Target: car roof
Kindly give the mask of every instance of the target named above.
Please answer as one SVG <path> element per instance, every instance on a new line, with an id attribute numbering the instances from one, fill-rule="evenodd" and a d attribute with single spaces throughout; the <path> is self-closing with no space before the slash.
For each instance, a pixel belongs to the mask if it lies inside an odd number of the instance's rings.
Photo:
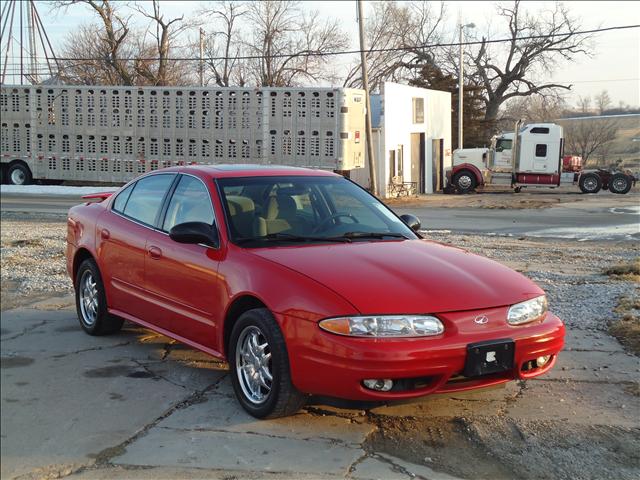
<path id="1" fill-rule="evenodd" d="M 331 172 L 324 170 L 289 166 L 269 165 L 245 164 L 218 164 L 214 165 L 192 165 L 177 167 L 166 168 L 158 171 L 176 171 L 186 173 L 196 173 L 206 177 L 215 178 L 259 177 L 264 176 L 340 176 Z"/>

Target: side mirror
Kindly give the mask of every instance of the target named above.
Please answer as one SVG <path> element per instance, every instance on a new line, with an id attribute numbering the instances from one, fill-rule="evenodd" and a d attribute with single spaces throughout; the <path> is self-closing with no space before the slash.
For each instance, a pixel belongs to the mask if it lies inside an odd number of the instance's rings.
<path id="1" fill-rule="evenodd" d="M 417 232 L 421 227 L 421 223 L 419 219 L 419 218 L 414 215 L 410 214 L 404 214 L 400 216 L 400 218 L 409 228 L 415 232 Z"/>
<path id="2" fill-rule="evenodd" d="M 170 230 L 169 235 L 171 239 L 179 243 L 192 244 L 203 244 L 214 247 L 217 247 L 219 243 L 218 233 L 216 227 L 202 222 L 188 222 L 176 225 Z"/>

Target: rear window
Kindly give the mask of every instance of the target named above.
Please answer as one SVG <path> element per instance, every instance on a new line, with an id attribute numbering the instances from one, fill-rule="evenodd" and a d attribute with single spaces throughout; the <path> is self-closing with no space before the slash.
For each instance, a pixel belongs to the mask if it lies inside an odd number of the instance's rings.
<path id="1" fill-rule="evenodd" d="M 135 185 L 129 197 L 123 212 L 125 215 L 135 220 L 148 225 L 153 226 L 160 209 L 163 199 L 174 179 L 176 175 L 168 174 L 159 174 L 140 179 Z"/>

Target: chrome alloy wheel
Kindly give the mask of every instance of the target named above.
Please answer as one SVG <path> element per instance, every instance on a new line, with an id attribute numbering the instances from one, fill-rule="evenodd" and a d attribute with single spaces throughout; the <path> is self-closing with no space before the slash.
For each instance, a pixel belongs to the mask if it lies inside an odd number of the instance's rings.
<path id="1" fill-rule="evenodd" d="M 593 177 L 586 177 L 583 183 L 584 189 L 590 192 L 597 190 L 596 189 L 598 184 L 596 179 Z"/>
<path id="2" fill-rule="evenodd" d="M 83 274 L 79 283 L 80 307 L 82 315 L 82 321 L 90 328 L 96 321 L 98 315 L 99 299 L 98 291 L 96 282 L 91 271 L 87 270 Z"/>
<path id="3" fill-rule="evenodd" d="M 472 180 L 470 176 L 466 175 L 463 175 L 458 178 L 458 184 L 461 188 L 466 189 L 470 188 L 472 184 Z"/>
<path id="4" fill-rule="evenodd" d="M 273 377 L 271 369 L 271 350 L 262 331 L 257 326 L 248 326 L 241 333 L 237 340 L 235 359 L 237 377 L 242 390 L 246 398 L 252 403 L 258 405 L 266 401 L 272 388 L 273 381 Z"/>

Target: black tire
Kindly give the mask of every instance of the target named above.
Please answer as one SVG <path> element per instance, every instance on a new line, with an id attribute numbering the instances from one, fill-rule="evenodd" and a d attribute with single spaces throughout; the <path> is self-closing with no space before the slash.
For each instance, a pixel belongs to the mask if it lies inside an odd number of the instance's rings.
<path id="1" fill-rule="evenodd" d="M 0 184 L 5 184 L 6 180 L 6 169 L 7 171 L 6 165 L 2 164 L 4 165 L 0 165 Z"/>
<path id="2" fill-rule="evenodd" d="M 93 259 L 86 259 L 80 265 L 77 272 L 75 282 L 75 292 L 76 306 L 79 323 L 84 331 L 90 335 L 95 336 L 106 335 L 114 333 L 120 330 L 124 322 L 123 319 L 112 315 L 108 313 L 105 291 L 99 270 Z M 91 307 L 82 300 L 88 301 L 90 296 L 96 299 L 97 304 Z M 89 293 L 88 288 L 87 281 L 93 285 L 92 294 Z"/>
<path id="3" fill-rule="evenodd" d="M 457 191 L 462 194 L 466 194 L 476 189 L 477 183 L 474 173 L 468 170 L 462 170 L 455 175 L 453 181 Z"/>
<path id="4" fill-rule="evenodd" d="M 278 324 L 269 310 L 261 308 L 250 310 L 242 314 L 233 327 L 230 338 L 228 359 L 230 367 L 233 388 L 239 402 L 246 411 L 253 416 L 260 419 L 284 417 L 295 413 L 305 404 L 305 396 L 294 387 L 292 383 L 287 349 L 284 338 Z M 268 391 L 262 391 L 267 389 L 257 384 L 258 394 L 264 397 L 252 400 L 250 395 L 252 387 L 247 377 L 253 373 L 267 384 L 267 380 L 264 380 L 263 369 L 256 369 L 254 363 L 257 356 L 242 357 L 242 345 L 246 339 L 249 344 L 252 335 L 266 346 L 259 350 L 259 356 L 263 352 L 271 358 L 262 364 L 272 377 Z M 238 365 L 242 366 L 243 361 L 251 373 L 242 374 L 238 370 Z"/>
<path id="5" fill-rule="evenodd" d="M 7 183 L 15 185 L 28 185 L 32 183 L 32 174 L 28 166 L 22 162 L 17 162 L 10 165 L 7 172 Z"/>
<path id="6" fill-rule="evenodd" d="M 581 176 L 579 180 L 579 187 L 583 193 L 597 193 L 601 190 L 602 186 L 602 180 L 599 175 L 594 173 L 590 173 Z"/>
<path id="7" fill-rule="evenodd" d="M 608 185 L 609 190 L 613 193 L 620 194 L 625 194 L 629 192 L 632 186 L 632 181 L 630 177 L 622 173 L 615 173 L 611 178 Z"/>

